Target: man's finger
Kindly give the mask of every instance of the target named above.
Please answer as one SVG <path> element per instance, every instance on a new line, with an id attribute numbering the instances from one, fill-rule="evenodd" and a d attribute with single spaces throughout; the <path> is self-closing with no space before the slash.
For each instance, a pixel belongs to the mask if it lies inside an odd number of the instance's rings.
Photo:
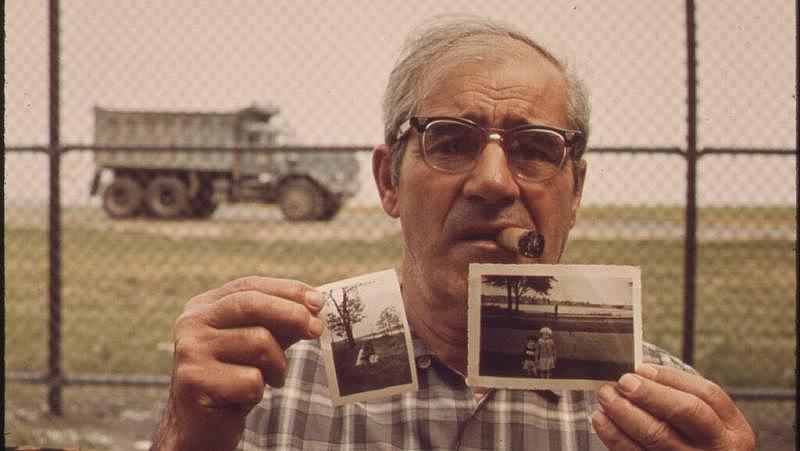
<path id="1" fill-rule="evenodd" d="M 253 276 L 248 276 L 231 281 L 220 287 L 209 292 L 212 298 L 219 300 L 237 292 L 255 291 L 293 301 L 297 303 L 304 304 L 313 312 L 319 312 L 324 304 L 324 300 L 322 294 L 309 285 L 296 280 L 271 278 L 267 277 Z"/>
<path id="2" fill-rule="evenodd" d="M 247 410 L 259 402 L 263 396 L 264 388 L 263 374 L 259 369 L 251 366 L 236 365 L 217 362 L 213 365 L 184 365 L 177 368 L 173 378 L 179 382 L 176 386 L 182 387 L 179 396 L 205 408 L 215 409 L 235 407 L 235 408 Z"/>
<path id="3" fill-rule="evenodd" d="M 246 327 L 248 328 L 226 329 L 218 331 L 209 345 L 215 357 L 222 362 L 247 366 L 254 366 L 261 370 L 267 384 L 274 387 L 282 387 L 284 382 L 287 364 L 283 349 L 277 339 L 266 329 L 262 327 Z"/>
<path id="4" fill-rule="evenodd" d="M 598 399 L 605 412 L 606 416 L 615 424 L 618 429 L 644 449 L 651 450 L 686 450 L 691 449 L 679 434 L 666 423 L 633 404 L 629 400 L 622 396 L 610 385 L 604 385 L 598 392 Z"/>
<path id="5" fill-rule="evenodd" d="M 712 408 L 722 421 L 727 424 L 732 421 L 739 421 L 743 418 L 741 413 L 732 400 L 722 388 L 710 381 L 700 376 L 688 373 L 675 368 L 651 364 L 641 364 L 637 370 L 637 374 L 666 386 L 672 387 L 683 392 L 690 393 L 699 398 Z"/>
<path id="6" fill-rule="evenodd" d="M 267 328 L 274 334 L 285 337 L 310 338 L 319 336 L 322 331 L 322 321 L 316 317 L 303 305 L 259 292 L 251 291 L 247 292 L 236 292 L 213 304 L 205 314 L 208 323 L 217 329 L 253 326 L 259 326 Z"/>
<path id="7" fill-rule="evenodd" d="M 596 411 L 591 418 L 592 426 L 600 439 L 611 451 L 645 451 L 641 447 L 628 437 L 601 411 Z"/>
<path id="8" fill-rule="evenodd" d="M 718 442 L 725 432 L 725 425 L 714 410 L 703 400 L 693 394 L 682 391 L 633 374 L 628 373 L 622 376 L 617 387 L 619 391 L 634 404 L 668 425 L 676 429 L 693 444 L 713 445 Z"/>

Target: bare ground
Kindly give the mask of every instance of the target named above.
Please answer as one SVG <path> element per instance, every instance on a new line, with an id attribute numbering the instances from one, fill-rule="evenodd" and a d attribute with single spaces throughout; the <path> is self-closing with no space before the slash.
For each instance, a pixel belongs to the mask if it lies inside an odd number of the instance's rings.
<path id="1" fill-rule="evenodd" d="M 50 415 L 47 403 L 47 391 L 45 386 L 8 382 L 5 387 L 5 411 L 4 426 L 6 446 L 41 446 L 70 448 L 78 448 L 82 450 L 147 450 L 150 445 L 150 438 L 161 415 L 168 391 L 167 387 L 154 388 L 134 387 L 68 387 L 64 389 L 62 397 L 63 416 Z"/>

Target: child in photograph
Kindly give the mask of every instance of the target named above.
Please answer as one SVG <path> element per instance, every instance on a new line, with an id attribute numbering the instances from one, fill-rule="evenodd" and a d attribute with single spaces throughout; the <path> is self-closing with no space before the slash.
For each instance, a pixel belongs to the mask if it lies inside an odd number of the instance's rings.
<path id="1" fill-rule="evenodd" d="M 538 373 L 537 366 L 537 345 L 535 336 L 528 336 L 526 345 L 523 352 L 522 367 L 523 371 L 530 377 L 536 377 Z"/>
<path id="2" fill-rule="evenodd" d="M 356 366 L 360 366 L 364 365 L 373 364 L 378 361 L 378 357 L 374 350 L 374 347 L 371 341 L 368 341 L 359 351 L 356 362 Z"/>
<path id="3" fill-rule="evenodd" d="M 550 378 L 552 370 L 555 368 L 556 354 L 555 342 L 552 337 L 552 330 L 548 327 L 542 327 L 540 330 L 540 337 L 537 343 L 538 357 L 538 369 L 540 373 L 540 377 L 546 378 Z"/>

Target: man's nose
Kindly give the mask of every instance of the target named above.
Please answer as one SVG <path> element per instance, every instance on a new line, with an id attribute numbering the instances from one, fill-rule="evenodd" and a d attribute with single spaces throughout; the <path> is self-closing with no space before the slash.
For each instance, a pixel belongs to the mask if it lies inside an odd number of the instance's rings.
<path id="1" fill-rule="evenodd" d="M 519 188 L 508 164 L 507 157 L 500 143 L 493 139 L 485 147 L 477 157 L 476 165 L 468 174 L 463 188 L 464 194 L 467 198 L 478 197 L 489 203 L 497 203 L 505 200 L 518 198 L 520 194 Z"/>

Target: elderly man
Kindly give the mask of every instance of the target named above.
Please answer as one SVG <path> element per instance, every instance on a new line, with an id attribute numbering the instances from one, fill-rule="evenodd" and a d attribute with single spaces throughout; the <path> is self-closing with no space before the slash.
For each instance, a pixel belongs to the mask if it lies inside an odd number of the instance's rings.
<path id="1" fill-rule="evenodd" d="M 404 57 L 391 74 L 384 102 L 385 142 L 373 151 L 373 172 L 384 211 L 400 221 L 405 244 L 401 274 L 403 298 L 413 336 L 420 383 L 419 392 L 332 408 L 317 340 L 324 326 L 317 316 L 323 302 L 321 294 L 303 282 L 262 277 L 245 277 L 191 299 L 175 325 L 175 365 L 170 398 L 153 449 L 215 450 L 276 448 L 281 449 L 590 449 L 752 449 L 755 441 L 750 427 L 729 397 L 718 387 L 654 346 L 644 345 L 645 365 L 596 392 L 568 391 L 559 392 L 472 388 L 465 385 L 467 276 L 469 262 L 521 263 L 558 262 L 577 216 L 586 169 L 582 156 L 588 133 L 588 105 L 581 84 L 545 49 L 520 33 L 493 23 L 476 20 L 460 20 L 432 26 L 407 45 Z M 495 243 L 496 232 L 509 226 L 536 228 L 546 239 L 542 257 L 535 259 L 517 256 Z"/>

